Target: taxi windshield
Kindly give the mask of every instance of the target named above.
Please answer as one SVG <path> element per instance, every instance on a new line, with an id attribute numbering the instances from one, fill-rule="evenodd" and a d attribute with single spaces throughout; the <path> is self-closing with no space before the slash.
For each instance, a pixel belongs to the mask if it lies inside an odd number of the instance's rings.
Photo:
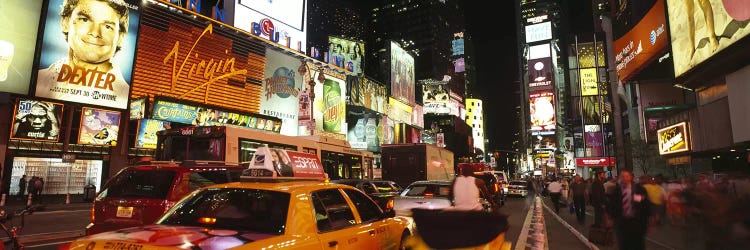
<path id="1" fill-rule="evenodd" d="M 280 235 L 284 233 L 288 208 L 291 194 L 272 191 L 252 189 L 240 189 L 222 188 L 220 189 L 207 189 L 182 202 L 174 209 L 163 217 L 157 224 L 170 225 L 193 226 L 240 231 L 249 231 L 257 233 Z"/>

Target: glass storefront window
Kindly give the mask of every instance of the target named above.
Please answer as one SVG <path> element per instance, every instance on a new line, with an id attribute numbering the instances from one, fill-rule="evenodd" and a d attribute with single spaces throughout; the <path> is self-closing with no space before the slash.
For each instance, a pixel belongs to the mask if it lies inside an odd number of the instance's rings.
<path id="1" fill-rule="evenodd" d="M 103 161 L 99 160 L 77 160 L 73 163 L 63 163 L 61 158 L 44 158 L 14 157 L 13 164 L 10 188 L 10 195 L 18 195 L 20 190 L 18 185 L 21 177 L 25 175 L 28 184 L 33 176 L 42 177 L 44 184 L 42 194 L 82 194 L 86 185 L 91 184 L 95 185 L 98 192 L 100 189 Z M 28 186 L 25 191 L 28 193 Z"/>

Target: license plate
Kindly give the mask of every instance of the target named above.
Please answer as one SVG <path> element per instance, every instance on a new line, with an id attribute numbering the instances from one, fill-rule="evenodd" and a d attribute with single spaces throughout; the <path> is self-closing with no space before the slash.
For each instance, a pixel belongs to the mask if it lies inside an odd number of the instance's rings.
<path id="1" fill-rule="evenodd" d="M 133 213 L 133 207 L 126 207 L 118 206 L 117 210 L 116 217 L 129 218 L 131 218 Z"/>

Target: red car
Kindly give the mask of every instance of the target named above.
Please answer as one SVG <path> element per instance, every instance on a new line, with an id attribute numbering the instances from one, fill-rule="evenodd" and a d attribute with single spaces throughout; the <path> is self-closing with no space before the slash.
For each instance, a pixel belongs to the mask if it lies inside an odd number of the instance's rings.
<path id="1" fill-rule="evenodd" d="M 140 165 L 127 167 L 121 170 L 104 185 L 94 201 L 92 206 L 91 217 L 92 222 L 86 227 L 86 234 L 88 235 L 130 227 L 153 224 L 157 219 L 183 197 L 196 189 L 211 185 L 238 181 L 244 167 L 236 166 L 229 166 L 214 162 L 199 162 L 150 162 Z"/>

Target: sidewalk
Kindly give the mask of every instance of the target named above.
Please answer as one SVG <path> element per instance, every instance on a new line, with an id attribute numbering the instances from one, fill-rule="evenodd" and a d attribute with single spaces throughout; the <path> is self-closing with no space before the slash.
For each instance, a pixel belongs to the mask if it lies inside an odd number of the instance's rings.
<path id="1" fill-rule="evenodd" d="M 686 228 L 673 226 L 666 222 L 665 223 L 652 229 L 652 231 L 649 231 L 646 236 L 646 249 L 688 249 L 688 244 L 696 244 L 696 242 L 687 238 L 689 234 Z M 558 215 L 585 237 L 588 237 L 589 228 L 594 220 L 593 213 L 594 215 L 593 208 L 588 207 L 586 212 L 587 216 L 585 223 L 587 225 L 580 225 L 577 221 L 575 214 L 569 213 L 567 206 L 561 206 L 560 211 Z M 616 243 L 609 246 L 597 245 L 601 250 L 617 249 Z M 553 208 L 552 203 L 548 197 L 544 197 L 544 202 L 548 207 Z"/>
<path id="2" fill-rule="evenodd" d="M 92 202 L 83 200 L 83 194 L 70 194 L 70 203 L 66 204 L 67 195 L 41 195 L 38 200 L 36 197 L 33 202 L 34 205 L 42 205 L 43 207 L 42 211 L 80 210 L 90 209 L 92 205 Z M 4 206 L 0 206 L 0 209 L 8 211 L 19 211 L 26 207 L 27 201 L 27 197 L 10 196 L 6 196 L 6 198 Z"/>

